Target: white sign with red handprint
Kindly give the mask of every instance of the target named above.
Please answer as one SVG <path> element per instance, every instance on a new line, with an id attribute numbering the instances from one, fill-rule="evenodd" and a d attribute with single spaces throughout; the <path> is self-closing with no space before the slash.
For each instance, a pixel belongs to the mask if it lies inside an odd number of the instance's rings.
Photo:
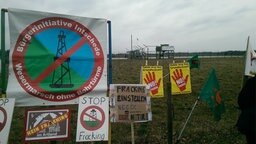
<path id="1" fill-rule="evenodd" d="M 150 90 L 150 94 L 152 98 L 158 97 L 162 97 L 164 96 L 163 85 L 163 70 L 162 66 L 142 66 L 141 69 L 141 83 L 143 84 L 147 84 L 149 86 Z"/>
<path id="2" fill-rule="evenodd" d="M 0 144 L 7 144 L 8 142 L 8 138 L 11 125 L 13 112 L 14 109 L 15 99 L 0 98 Z"/>
<path id="3" fill-rule="evenodd" d="M 170 64 L 170 78 L 172 90 L 172 95 L 181 94 L 191 93 L 191 85 L 190 74 L 189 63 L 185 62 L 183 63 L 174 63 Z"/>

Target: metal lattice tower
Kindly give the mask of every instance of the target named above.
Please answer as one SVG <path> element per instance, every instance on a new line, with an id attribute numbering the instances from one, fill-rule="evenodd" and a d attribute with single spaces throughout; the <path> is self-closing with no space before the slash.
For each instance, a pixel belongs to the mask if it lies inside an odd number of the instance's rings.
<path id="1" fill-rule="evenodd" d="M 50 87 L 55 88 L 69 88 L 73 87 L 73 84 L 71 82 L 71 77 L 70 70 L 69 66 L 70 58 L 67 58 L 59 67 L 54 70 L 52 78 L 52 84 L 51 82 Z M 61 57 L 61 56 L 67 52 L 66 44 L 65 40 L 66 36 L 64 33 L 64 31 L 60 31 L 59 35 L 58 36 L 58 43 L 56 55 L 55 54 L 54 61 L 55 61 Z"/>

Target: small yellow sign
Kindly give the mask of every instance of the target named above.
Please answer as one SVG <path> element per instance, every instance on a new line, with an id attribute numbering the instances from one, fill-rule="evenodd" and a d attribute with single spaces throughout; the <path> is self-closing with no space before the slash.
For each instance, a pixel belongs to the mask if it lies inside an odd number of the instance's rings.
<path id="1" fill-rule="evenodd" d="M 141 69 L 141 83 L 144 84 L 148 85 L 150 89 L 150 96 L 153 98 L 163 97 L 164 96 L 163 85 L 163 67 L 161 66 L 142 66 Z"/>
<path id="2" fill-rule="evenodd" d="M 170 69 L 170 75 L 171 87 L 172 95 L 183 94 L 191 93 L 192 92 L 191 87 L 191 78 L 189 64 L 188 62 L 183 62 L 185 63 L 174 63 L 170 64 L 169 71 Z"/>

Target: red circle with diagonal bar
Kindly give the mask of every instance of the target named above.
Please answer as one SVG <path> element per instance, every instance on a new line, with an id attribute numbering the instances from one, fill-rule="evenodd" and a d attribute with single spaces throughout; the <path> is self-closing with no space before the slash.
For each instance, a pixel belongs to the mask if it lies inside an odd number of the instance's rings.
<path id="1" fill-rule="evenodd" d="M 90 106 L 86 108 L 82 111 L 82 112 L 80 116 L 80 122 L 81 124 L 86 130 L 93 131 L 98 129 L 101 128 L 104 123 L 105 119 L 105 115 L 103 110 L 101 110 L 103 109 L 97 106 Z M 101 119 L 96 118 L 92 116 L 87 112 L 91 110 L 92 110 L 95 109 L 100 112 L 99 114 L 101 115 Z M 84 120 L 84 117 L 87 117 L 92 119 L 97 122 L 97 125 L 93 126 L 89 126 Z"/>
<path id="2" fill-rule="evenodd" d="M 59 17 L 48 17 L 50 18 L 45 18 L 37 21 L 31 24 L 24 29 L 19 36 L 15 45 L 12 56 L 13 70 L 18 81 L 22 88 L 29 94 L 44 100 L 53 101 L 65 101 L 74 99 L 91 91 L 95 88 L 101 79 L 104 71 L 104 52 L 102 47 L 100 43 L 94 34 L 86 27 L 80 23 L 76 21 L 67 18 Z M 45 69 L 35 78 L 30 77 L 27 71 L 25 64 L 25 54 L 27 49 L 30 44 L 31 40 L 36 34 L 41 32 L 47 29 L 51 29 L 60 28 L 68 29 L 75 32 L 81 36 L 81 38 L 76 44 L 69 48 L 67 52 L 60 57 L 54 62 Z M 48 76 L 58 67 L 65 61 L 85 43 L 88 43 L 92 49 L 95 63 L 91 74 L 88 80 L 86 81 L 77 89 L 68 91 L 55 93 L 45 89 L 39 86 L 40 81 L 41 82 Z M 64 25 L 64 24 L 60 26 L 56 25 L 49 25 L 37 30 L 36 31 L 35 26 L 47 22 L 52 21 L 64 21 L 73 25 Z M 79 31 L 74 26 L 78 26 L 86 31 L 86 34 Z M 29 34 L 32 38 L 28 39 Z M 93 39 L 93 43 L 89 40 Z"/>
<path id="3" fill-rule="evenodd" d="M 2 131 L 6 124 L 7 120 L 7 113 L 3 107 L 0 107 L 0 112 L 4 113 L 3 114 L 3 118 L 4 116 L 3 122 L 0 122 L 0 133 Z"/>

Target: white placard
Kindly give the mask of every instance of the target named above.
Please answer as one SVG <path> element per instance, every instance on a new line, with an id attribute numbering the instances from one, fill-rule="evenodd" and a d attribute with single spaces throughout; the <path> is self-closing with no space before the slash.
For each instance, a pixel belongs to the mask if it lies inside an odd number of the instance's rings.
<path id="1" fill-rule="evenodd" d="M 77 142 L 90 141 L 107 141 L 108 139 L 109 118 L 109 98 L 104 96 L 84 96 L 79 98 L 79 107 L 78 112 L 77 127 L 76 140 Z"/>

